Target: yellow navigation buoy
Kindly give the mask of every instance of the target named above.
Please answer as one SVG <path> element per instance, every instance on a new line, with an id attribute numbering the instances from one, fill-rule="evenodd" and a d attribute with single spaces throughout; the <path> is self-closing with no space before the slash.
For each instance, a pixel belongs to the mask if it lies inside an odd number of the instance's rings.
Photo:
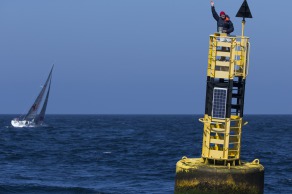
<path id="1" fill-rule="evenodd" d="M 175 194 L 233 194 L 262 194 L 264 186 L 264 168 L 257 159 L 249 163 L 240 161 L 241 140 L 242 126 L 248 123 L 243 121 L 244 99 L 246 80 L 249 68 L 249 59 L 250 45 L 249 38 L 244 35 L 244 28 L 241 36 L 229 36 L 223 33 L 210 34 L 207 76 L 207 83 L 205 113 L 204 117 L 198 120 L 204 124 L 203 136 L 202 153 L 201 158 L 191 158 L 183 157 L 176 165 Z M 250 18 L 252 17 L 246 0 L 245 0 L 236 16 L 243 17 L 243 28 L 245 23 L 245 18 Z"/>

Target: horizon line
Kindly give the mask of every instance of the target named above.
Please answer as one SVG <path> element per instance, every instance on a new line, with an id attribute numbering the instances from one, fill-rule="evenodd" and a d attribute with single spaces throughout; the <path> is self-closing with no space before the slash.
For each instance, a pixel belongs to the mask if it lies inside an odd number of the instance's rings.
<path id="1" fill-rule="evenodd" d="M 46 114 L 46 116 L 51 115 L 203 115 L 205 114 L 193 113 L 49 113 L 51 114 Z M 247 114 L 243 114 L 246 115 L 292 115 L 292 113 L 249 113 Z M 0 113 L 0 115 L 23 115 L 25 114 L 11 113 Z"/>

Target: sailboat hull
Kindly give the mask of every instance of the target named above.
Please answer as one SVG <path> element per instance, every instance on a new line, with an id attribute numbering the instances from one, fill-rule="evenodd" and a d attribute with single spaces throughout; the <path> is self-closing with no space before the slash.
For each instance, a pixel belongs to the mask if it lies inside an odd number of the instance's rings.
<path id="1" fill-rule="evenodd" d="M 19 120 L 15 119 L 11 121 L 11 125 L 14 127 L 20 128 L 27 127 L 35 127 L 35 123 L 31 121 L 21 120 Z"/>

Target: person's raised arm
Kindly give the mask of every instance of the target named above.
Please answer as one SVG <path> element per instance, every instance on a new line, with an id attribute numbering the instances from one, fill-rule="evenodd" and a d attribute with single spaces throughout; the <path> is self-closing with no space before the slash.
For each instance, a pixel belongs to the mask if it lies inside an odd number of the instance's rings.
<path id="1" fill-rule="evenodd" d="M 219 20 L 219 16 L 216 11 L 214 6 L 214 2 L 211 0 L 210 4 L 211 2 L 211 8 L 214 19 L 217 21 Z"/>

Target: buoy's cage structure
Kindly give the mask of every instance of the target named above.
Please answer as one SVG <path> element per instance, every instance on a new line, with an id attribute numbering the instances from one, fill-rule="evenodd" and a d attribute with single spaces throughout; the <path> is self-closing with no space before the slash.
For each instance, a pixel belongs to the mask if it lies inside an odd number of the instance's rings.
<path id="1" fill-rule="evenodd" d="M 223 33 L 215 33 L 210 35 L 208 61 L 205 112 L 204 118 L 199 119 L 204 125 L 201 158 L 188 158 L 184 156 L 177 162 L 176 167 L 175 188 L 174 193 L 177 194 L 240 194 L 263 194 L 264 188 L 264 168 L 256 158 L 253 162 L 244 162 L 240 160 L 242 126 L 248 123 L 243 121 L 244 100 L 246 80 L 249 68 L 249 57 L 250 47 L 249 38 L 244 36 L 229 36 Z"/>
<path id="2" fill-rule="evenodd" d="M 204 123 L 204 128 L 202 150 L 202 157 L 206 163 L 218 165 L 240 165 L 240 158 L 241 138 L 242 126 L 245 124 L 243 120 L 244 101 L 246 78 L 248 74 L 249 64 L 249 55 L 250 47 L 249 38 L 244 36 L 227 36 L 227 34 L 221 33 L 217 33 L 210 35 L 209 46 L 207 78 L 206 96 L 205 113 L 204 118 L 198 119 Z"/>
<path id="3" fill-rule="evenodd" d="M 240 161 L 242 127 L 248 122 L 243 121 L 244 105 L 245 89 L 249 68 L 249 61 L 250 45 L 249 38 L 244 35 L 245 18 L 252 18 L 252 16 L 246 0 L 244 1 L 236 17 L 242 17 L 242 32 L 241 36 L 230 36 L 224 33 L 215 33 L 209 36 L 209 45 L 206 92 L 205 111 L 204 118 L 199 119 L 204 125 L 201 158 L 188 158 L 184 156 L 177 162 L 176 167 L 175 185 L 174 194 L 263 194 L 264 190 L 264 167 L 260 163 L 259 159 L 249 162 Z"/>

